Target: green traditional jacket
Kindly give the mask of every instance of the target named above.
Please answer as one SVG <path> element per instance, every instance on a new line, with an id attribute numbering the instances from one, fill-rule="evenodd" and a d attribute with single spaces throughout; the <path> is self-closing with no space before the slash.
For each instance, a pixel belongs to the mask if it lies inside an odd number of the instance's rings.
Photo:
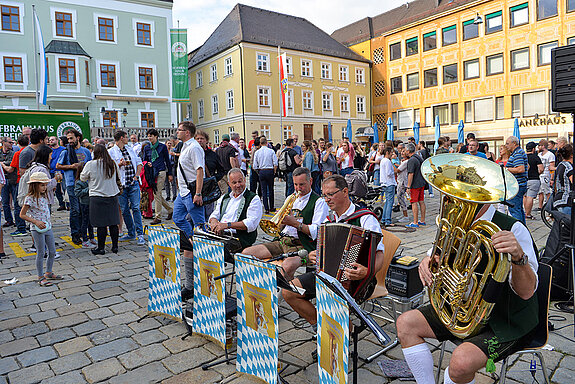
<path id="1" fill-rule="evenodd" d="M 315 205 L 316 201 L 321 197 L 312 191 L 309 198 L 308 202 L 305 207 L 301 210 L 300 215 L 302 219 L 303 224 L 309 225 L 312 224 L 313 217 L 315 209 Z M 317 245 L 317 241 L 312 239 L 309 235 L 305 234 L 304 232 L 298 231 L 298 237 L 301 243 L 306 251 L 310 252 L 316 249 Z"/>

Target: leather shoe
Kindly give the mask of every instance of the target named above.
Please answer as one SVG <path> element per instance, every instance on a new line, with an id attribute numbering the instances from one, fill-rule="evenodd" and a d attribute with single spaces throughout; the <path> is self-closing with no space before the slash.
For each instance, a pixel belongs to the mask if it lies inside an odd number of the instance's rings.
<path id="1" fill-rule="evenodd" d="M 190 300 L 188 299 L 192 299 L 194 297 L 194 293 L 193 289 L 189 289 L 185 287 L 184 286 L 181 290 L 182 301 L 184 302 Z"/>
<path id="2" fill-rule="evenodd" d="M 161 219 L 156 218 L 157 219 L 155 219 L 149 224 L 153 225 L 156 225 L 161 223 Z"/>
<path id="3" fill-rule="evenodd" d="M 105 253 L 105 249 L 101 249 L 95 248 L 90 251 L 95 255 L 104 255 Z"/>
<path id="4" fill-rule="evenodd" d="M 67 210 L 66 206 L 61 206 L 57 208 L 57 211 L 63 211 Z"/>
<path id="5" fill-rule="evenodd" d="M 172 220 L 173 214 L 174 213 L 168 213 L 167 220 Z"/>
<path id="6" fill-rule="evenodd" d="M 117 247 L 112 247 L 111 250 L 112 253 L 116 253 L 117 255 L 118 251 L 118 247 L 116 246 Z"/>

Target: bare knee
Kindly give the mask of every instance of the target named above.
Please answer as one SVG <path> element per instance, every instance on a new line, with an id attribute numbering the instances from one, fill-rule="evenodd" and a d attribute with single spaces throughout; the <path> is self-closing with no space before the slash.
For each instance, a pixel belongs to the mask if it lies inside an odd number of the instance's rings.
<path id="1" fill-rule="evenodd" d="M 422 338 L 423 335 L 419 335 L 418 331 L 420 328 L 421 318 L 425 320 L 418 310 L 411 310 L 406 312 L 399 316 L 396 322 L 397 335 L 403 347 L 411 346 L 412 340 L 418 338 Z"/>
<path id="2" fill-rule="evenodd" d="M 459 383 L 465 383 L 470 382 L 474 378 L 476 371 L 485 365 L 487 359 L 483 352 L 479 348 L 472 344 L 468 343 L 463 343 L 454 350 L 449 365 L 449 375 L 452 381 Z"/>

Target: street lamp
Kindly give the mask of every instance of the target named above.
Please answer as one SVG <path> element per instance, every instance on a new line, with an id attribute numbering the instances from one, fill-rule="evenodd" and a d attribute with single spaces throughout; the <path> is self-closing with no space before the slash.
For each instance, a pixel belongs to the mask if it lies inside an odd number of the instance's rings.
<path id="1" fill-rule="evenodd" d="M 125 129 L 126 125 L 126 120 L 123 120 L 123 126 Z"/>
<path id="2" fill-rule="evenodd" d="M 92 121 L 92 127 L 95 127 L 95 123 L 96 123 L 94 119 Z"/>
<path id="3" fill-rule="evenodd" d="M 475 17 L 473 21 L 473 25 L 474 24 L 478 25 L 483 23 L 482 17 L 480 16 L 478 12 L 477 12 Z"/>

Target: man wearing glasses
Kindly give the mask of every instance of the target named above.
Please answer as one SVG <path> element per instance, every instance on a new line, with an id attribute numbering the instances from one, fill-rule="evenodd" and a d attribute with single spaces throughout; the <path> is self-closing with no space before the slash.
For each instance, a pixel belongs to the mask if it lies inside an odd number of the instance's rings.
<path id="1" fill-rule="evenodd" d="M 331 210 L 324 222 L 340 222 L 362 227 L 373 232 L 382 234 L 379 222 L 376 217 L 371 211 L 356 207 L 349 199 L 347 182 L 342 175 L 331 175 L 325 179 L 322 185 L 322 196 Z M 305 289 L 305 293 L 301 295 L 292 291 L 282 290 L 282 294 L 285 300 L 297 313 L 311 324 L 315 331 L 317 331 L 317 315 L 315 306 L 309 301 L 316 296 L 315 285 L 315 272 L 308 272 L 291 281 L 294 285 Z M 351 268 L 345 268 L 344 273 L 349 280 L 362 280 L 368 277 L 368 268 L 358 263 L 353 263 Z M 384 250 L 383 239 L 378 244 L 376 251 L 375 271 L 379 271 L 386 264 L 391 263 L 391 258 L 384 260 Z M 309 255 L 308 265 L 316 264 L 316 250 Z M 366 292 L 368 297 L 372 292 Z M 373 291 L 374 285 L 370 288 Z"/>
<path id="2" fill-rule="evenodd" d="M 310 169 L 299 167 L 293 171 L 294 190 L 300 194 L 293 204 L 292 212 L 284 218 L 282 223 L 284 227 L 279 238 L 267 243 L 255 245 L 245 249 L 242 254 L 252 255 L 260 259 L 267 259 L 291 252 L 295 252 L 305 248 L 309 252 L 316 250 L 316 243 L 319 225 L 324 221 L 328 213 L 328 207 L 325 201 L 312 191 L 312 179 Z M 285 277 L 289 280 L 293 278 L 294 271 L 303 263 L 299 256 L 285 258 L 282 264 Z"/>

